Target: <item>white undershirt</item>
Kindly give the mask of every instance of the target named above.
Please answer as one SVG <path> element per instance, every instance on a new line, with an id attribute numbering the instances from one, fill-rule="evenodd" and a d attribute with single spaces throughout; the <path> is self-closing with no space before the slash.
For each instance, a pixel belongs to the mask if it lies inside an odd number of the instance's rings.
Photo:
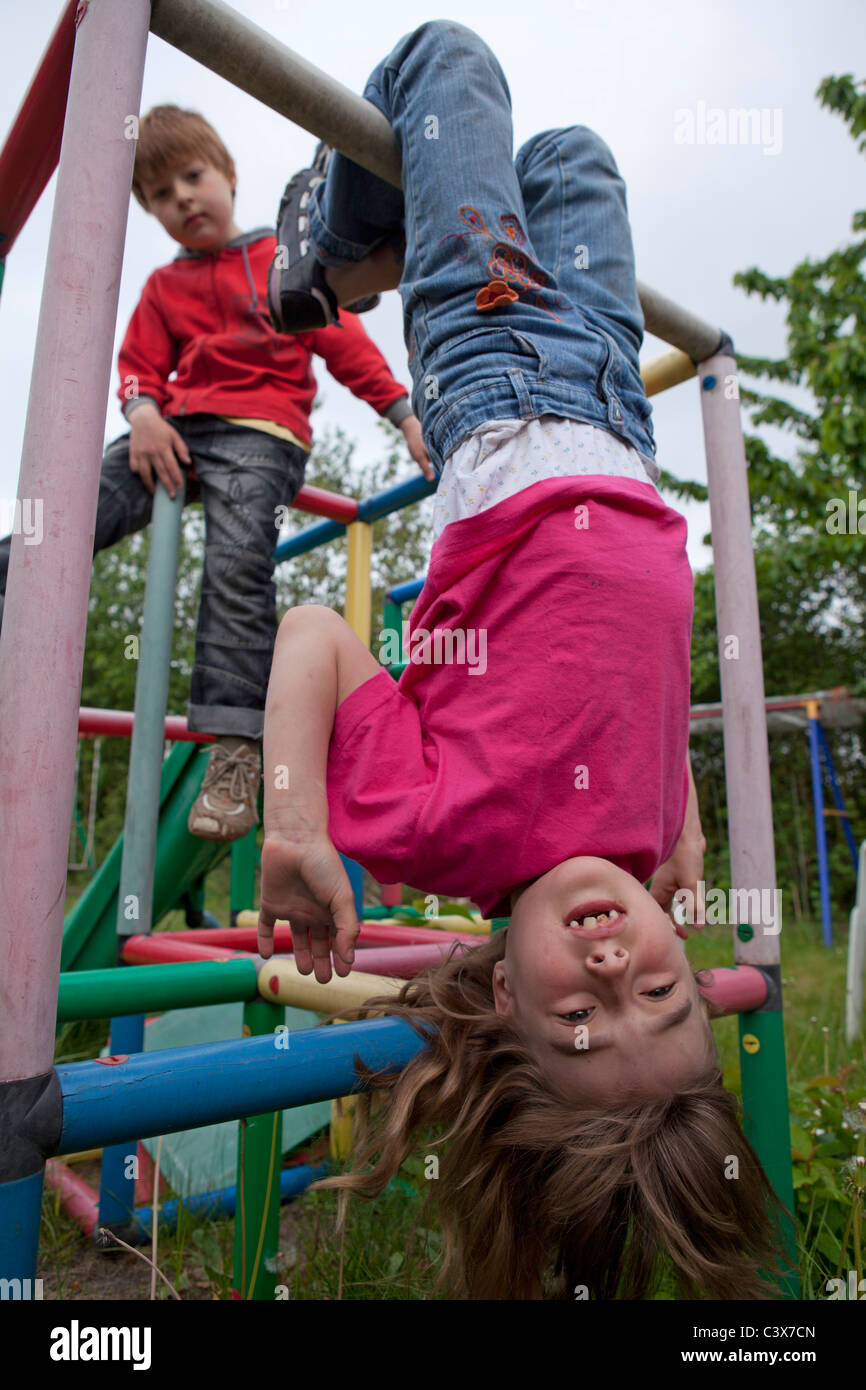
<path id="1" fill-rule="evenodd" d="M 593 474 L 624 476 L 655 485 L 660 474 L 656 466 L 644 461 L 637 450 L 605 429 L 571 419 L 549 414 L 530 420 L 515 418 L 488 421 L 478 427 L 447 457 L 435 496 L 433 524 L 435 541 L 449 523 L 478 513 L 546 478 Z"/>

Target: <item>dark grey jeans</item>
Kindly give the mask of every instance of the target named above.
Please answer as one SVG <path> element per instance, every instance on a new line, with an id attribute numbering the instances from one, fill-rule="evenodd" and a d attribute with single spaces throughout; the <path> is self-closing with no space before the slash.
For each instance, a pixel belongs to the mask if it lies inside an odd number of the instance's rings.
<path id="1" fill-rule="evenodd" d="M 188 445 L 197 480 L 186 476 L 186 502 L 202 501 L 205 519 L 205 555 L 188 715 L 191 730 L 261 740 L 264 723 L 264 708 L 277 628 L 273 551 L 277 542 L 276 508 L 291 503 L 303 483 L 307 453 L 294 443 L 258 430 L 230 424 L 216 416 L 197 414 L 169 419 Z M 129 465 L 128 434 L 108 445 L 103 458 L 94 541 L 94 554 L 150 524 L 154 498 Z M 0 540 L 0 594 L 5 593 L 11 537 Z"/>

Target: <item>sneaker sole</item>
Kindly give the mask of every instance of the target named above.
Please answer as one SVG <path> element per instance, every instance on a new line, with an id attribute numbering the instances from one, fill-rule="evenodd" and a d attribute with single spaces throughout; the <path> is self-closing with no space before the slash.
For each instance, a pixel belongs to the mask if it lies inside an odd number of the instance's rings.
<path id="1" fill-rule="evenodd" d="M 268 302 L 271 324 L 280 333 L 296 333 L 325 327 L 337 321 L 325 294 L 312 283 L 314 260 L 308 235 L 309 221 L 306 211 L 313 188 L 324 179 L 322 174 L 307 168 L 295 175 L 284 191 L 277 217 L 277 250 L 268 275 Z M 282 253 L 289 261 L 288 265 L 277 264 Z"/>

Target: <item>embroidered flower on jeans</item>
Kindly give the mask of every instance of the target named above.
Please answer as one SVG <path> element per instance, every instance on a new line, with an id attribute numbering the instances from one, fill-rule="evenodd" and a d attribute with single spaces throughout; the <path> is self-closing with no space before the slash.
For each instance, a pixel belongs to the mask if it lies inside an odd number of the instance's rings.
<path id="1" fill-rule="evenodd" d="M 481 312 L 489 311 L 499 306 L 511 303 L 518 299 L 518 294 L 508 286 L 504 280 L 495 279 L 476 293 L 476 308 Z"/>

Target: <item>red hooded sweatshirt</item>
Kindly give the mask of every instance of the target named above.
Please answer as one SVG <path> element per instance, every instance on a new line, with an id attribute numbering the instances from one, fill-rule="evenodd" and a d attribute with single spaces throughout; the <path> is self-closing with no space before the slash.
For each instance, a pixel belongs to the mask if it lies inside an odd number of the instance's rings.
<path id="1" fill-rule="evenodd" d="M 118 395 L 126 416 L 145 399 L 153 401 L 165 417 L 198 413 L 266 420 L 287 428 L 309 445 L 312 439 L 309 418 L 317 387 L 310 359 L 314 352 L 323 358 L 332 376 L 396 425 L 411 412 L 406 388 L 393 377 L 382 354 L 369 337 L 357 315 L 341 310 L 338 325 L 290 336 L 276 333 L 269 322 L 266 279 L 278 245 L 272 231 L 261 227 L 236 238 L 215 252 L 181 249 L 174 261 L 150 274 L 131 319 L 118 358 L 121 383 Z"/>

